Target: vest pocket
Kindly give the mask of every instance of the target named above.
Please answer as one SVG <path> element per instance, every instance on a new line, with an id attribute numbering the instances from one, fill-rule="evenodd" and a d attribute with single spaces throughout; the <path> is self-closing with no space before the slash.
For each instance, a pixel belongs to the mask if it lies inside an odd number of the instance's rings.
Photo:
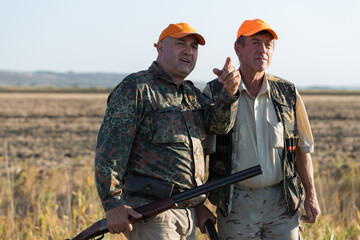
<path id="1" fill-rule="evenodd" d="M 295 214 L 295 213 L 300 207 L 304 199 L 303 196 L 303 188 L 302 188 L 300 179 L 296 176 L 292 176 L 294 177 L 287 177 L 285 178 L 286 190 L 286 198 L 288 205 L 289 211 L 291 215 Z"/>
<path id="2" fill-rule="evenodd" d="M 298 136 L 289 136 L 285 138 L 286 156 L 287 160 L 284 169 L 286 188 L 286 198 L 290 214 L 293 215 L 300 207 L 304 199 L 304 191 L 300 179 L 296 173 L 295 164 L 295 152 L 297 145 L 298 140 Z"/>

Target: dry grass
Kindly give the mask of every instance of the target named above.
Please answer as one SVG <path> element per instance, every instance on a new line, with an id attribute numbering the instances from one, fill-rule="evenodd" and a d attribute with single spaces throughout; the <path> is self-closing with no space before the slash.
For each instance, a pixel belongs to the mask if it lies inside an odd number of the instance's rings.
<path id="1" fill-rule="evenodd" d="M 101 93 L 94 94 L 56 93 L 0 93 L 0 235 L 0 239 L 63 239 L 71 237 L 104 216 L 96 191 L 93 175 L 93 162 L 96 137 L 105 109 L 107 94 Z M 304 224 L 304 239 L 359 239 L 360 233 L 360 165 L 360 96 L 328 96 L 304 95 L 304 100 L 307 107 L 316 143 L 316 151 L 313 155 L 315 166 L 315 178 L 320 204 L 323 214 L 315 225 Z M 107 234 L 105 239 L 125 239 Z M 198 240 L 207 238 L 198 234 Z"/>

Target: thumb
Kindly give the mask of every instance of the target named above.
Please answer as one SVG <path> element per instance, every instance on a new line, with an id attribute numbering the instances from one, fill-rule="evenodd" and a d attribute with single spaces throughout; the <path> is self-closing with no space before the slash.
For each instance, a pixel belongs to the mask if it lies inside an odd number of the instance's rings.
<path id="1" fill-rule="evenodd" d="M 139 218 L 143 215 L 137 212 L 131 208 L 131 209 L 128 210 L 128 214 L 135 218 Z"/>
<path id="2" fill-rule="evenodd" d="M 306 208 L 306 214 L 309 219 L 312 220 L 314 219 L 314 216 L 312 211 L 312 207 L 308 206 Z"/>
<path id="3" fill-rule="evenodd" d="M 301 220 L 305 221 L 306 222 L 311 222 L 315 219 L 314 218 L 313 214 L 310 208 L 309 207 L 305 207 L 305 211 L 306 215 L 302 215 Z"/>
<path id="4" fill-rule="evenodd" d="M 219 78 L 222 73 L 222 71 L 217 68 L 214 68 L 213 71 L 213 73 L 217 75 Z"/>

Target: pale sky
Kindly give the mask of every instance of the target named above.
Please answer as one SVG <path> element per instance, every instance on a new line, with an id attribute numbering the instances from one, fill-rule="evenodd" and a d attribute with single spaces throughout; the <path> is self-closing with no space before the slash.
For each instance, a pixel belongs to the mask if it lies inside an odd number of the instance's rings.
<path id="1" fill-rule="evenodd" d="M 286 0 L 229 0 L 214 1 L 210 0 L 183 0 L 179 1 L 161 0 L 0 0 L 0 70 L 21 71 L 96 72 L 130 73 L 148 68 L 157 55 L 156 48 L 152 47 L 157 40 L 162 30 L 171 23 L 186 22 L 193 26 L 206 40 L 206 46 L 199 46 L 199 55 L 196 67 L 187 79 L 206 82 L 216 78 L 211 69 L 215 67 L 221 68 L 227 56 L 231 57 L 235 66 L 240 66 L 233 48 L 237 31 L 241 23 L 247 19 L 261 18 L 270 24 L 279 36 L 275 48 L 272 64 L 268 72 L 294 82 L 297 87 L 315 86 L 344 87 L 360 87 L 360 77 L 357 73 L 360 53 L 360 46 L 356 43 L 360 38 L 360 0 L 311 0 L 296 1 Z"/>

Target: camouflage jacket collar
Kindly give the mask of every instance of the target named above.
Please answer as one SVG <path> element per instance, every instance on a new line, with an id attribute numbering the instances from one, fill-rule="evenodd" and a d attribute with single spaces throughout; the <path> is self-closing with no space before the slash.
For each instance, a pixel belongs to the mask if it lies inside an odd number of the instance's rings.
<path id="1" fill-rule="evenodd" d="M 149 72 L 153 73 L 156 77 L 162 81 L 166 82 L 168 84 L 172 84 L 176 86 L 178 89 L 178 87 L 183 85 L 184 84 L 184 80 L 181 84 L 176 84 L 173 80 L 170 75 L 165 72 L 156 62 L 155 60 L 149 68 Z"/>

